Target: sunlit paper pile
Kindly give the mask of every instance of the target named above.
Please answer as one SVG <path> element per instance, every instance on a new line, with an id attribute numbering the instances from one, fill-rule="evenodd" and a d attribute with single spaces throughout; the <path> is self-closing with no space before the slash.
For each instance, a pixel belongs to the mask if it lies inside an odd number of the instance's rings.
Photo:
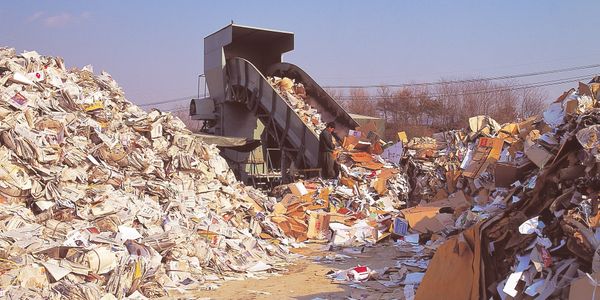
<path id="1" fill-rule="evenodd" d="M 378 156 L 362 152 L 342 152 L 338 158 L 341 176 L 339 180 L 324 180 L 317 178 L 296 182 L 275 190 L 278 201 L 271 215 L 271 220 L 279 225 L 280 229 L 288 235 L 295 238 L 299 243 L 308 239 L 330 240 L 334 246 L 341 246 L 345 247 L 375 243 L 389 234 L 392 214 L 396 213 L 405 205 L 410 189 L 406 176 L 398 170 L 396 166 Z"/>
<path id="2" fill-rule="evenodd" d="M 307 103 L 304 101 L 307 97 L 306 91 L 303 84 L 295 81 L 295 80 L 285 77 L 282 78 L 274 76 L 276 77 L 268 77 L 267 80 L 273 87 L 292 108 L 307 126 L 309 128 L 318 135 L 325 129 L 326 124 L 318 111 Z"/>
<path id="3" fill-rule="evenodd" d="M 30 51 L 17 56 L 14 49 L 0 48 L 0 298 L 81 298 L 85 299 L 165 296 L 190 290 L 215 287 L 224 278 L 258 276 L 272 271 L 285 261 L 287 250 L 258 237 L 279 238 L 283 233 L 264 215 L 273 205 L 264 194 L 237 182 L 215 146 L 201 143 L 175 116 L 155 110 L 148 113 L 126 100 L 121 89 L 108 73 L 94 74 L 91 66 L 67 71 L 61 58 L 45 57 Z"/>
<path id="4" fill-rule="evenodd" d="M 490 138 L 503 140 L 502 147 L 492 142 L 479 143 L 469 149 L 472 155 L 464 173 L 489 191 L 501 191 L 495 195 L 486 191 L 475 194 L 465 189 L 468 195 L 475 195 L 472 210 L 495 207 L 496 213 L 489 212 L 473 226 L 449 240 L 439 248 L 430 264 L 416 298 L 423 299 L 445 297 L 465 299 L 512 298 L 559 299 L 594 299 L 600 271 L 599 198 L 600 188 L 599 165 L 600 112 L 597 101 L 600 89 L 600 81 L 596 77 L 588 84 L 580 83 L 577 90 L 571 89 L 558 98 L 541 116 L 502 126 L 483 120 L 472 120 L 471 128 L 487 122 Z M 477 196 L 489 204 L 478 203 Z M 445 271 L 451 266 L 454 270 L 451 274 Z"/>

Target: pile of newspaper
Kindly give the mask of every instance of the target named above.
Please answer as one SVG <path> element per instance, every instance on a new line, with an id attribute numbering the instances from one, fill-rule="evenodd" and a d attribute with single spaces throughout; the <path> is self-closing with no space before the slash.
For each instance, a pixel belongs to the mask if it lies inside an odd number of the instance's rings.
<path id="1" fill-rule="evenodd" d="M 0 48 L 0 298 L 69 298 L 84 299 L 170 296 L 190 290 L 216 287 L 222 279 L 261 276 L 281 268 L 289 255 L 284 247 L 264 240 L 260 236 L 276 239 L 284 235 L 265 215 L 274 203 L 262 193 L 238 182 L 215 146 L 204 144 L 189 131 L 181 121 L 170 114 L 154 110 L 147 113 L 127 100 L 122 90 L 108 73 L 94 74 L 91 67 L 67 70 L 62 59 L 40 55 L 33 51 L 17 55 L 12 48 Z"/>

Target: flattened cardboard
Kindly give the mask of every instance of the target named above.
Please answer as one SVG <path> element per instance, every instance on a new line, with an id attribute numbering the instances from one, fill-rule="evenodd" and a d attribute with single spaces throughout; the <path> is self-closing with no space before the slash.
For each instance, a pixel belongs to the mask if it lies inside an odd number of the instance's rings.
<path id="1" fill-rule="evenodd" d="M 552 159 L 554 155 L 546 150 L 545 148 L 538 144 L 535 144 L 530 147 L 528 147 L 525 151 L 526 156 L 537 166 L 541 169 Z"/>
<path id="2" fill-rule="evenodd" d="M 451 214 L 440 213 L 440 207 L 429 207 L 419 206 L 401 210 L 401 211 L 411 228 L 421 233 L 434 232 L 438 232 L 453 224 L 454 222 Z"/>
<path id="3" fill-rule="evenodd" d="M 481 272 L 481 238 L 479 232 L 481 224 L 480 222 L 457 236 L 452 237 L 438 248 L 433 258 L 430 262 L 428 268 L 416 294 L 416 300 L 440 299 L 488 299 L 485 293 L 485 289 L 482 290 L 480 286 L 481 282 L 480 278 Z M 482 296 L 478 293 L 483 292 Z"/>
<path id="4" fill-rule="evenodd" d="M 408 144 L 408 140 L 407 135 L 405 131 L 400 131 L 402 132 L 398 132 L 397 135 L 398 140 L 402 142 L 404 144 Z"/>
<path id="5" fill-rule="evenodd" d="M 369 152 L 370 152 L 371 146 L 372 146 L 370 142 L 364 141 L 359 141 L 359 142 L 355 144 L 353 149 L 360 151 Z"/>
<path id="6" fill-rule="evenodd" d="M 515 123 L 511 123 L 504 125 L 501 129 L 501 133 L 505 133 L 511 136 L 514 135 L 518 134 L 519 129 L 517 124 Z"/>
<path id="7" fill-rule="evenodd" d="M 575 91 L 575 90 L 576 89 L 572 88 L 567 91 L 566 91 L 553 102 L 555 103 L 559 103 L 563 101 L 567 97 Z"/>
<path id="8" fill-rule="evenodd" d="M 564 102 L 565 112 L 568 114 L 573 114 L 577 112 L 578 104 L 579 106 L 579 101 L 576 99 L 569 99 Z"/>
<path id="9" fill-rule="evenodd" d="M 365 152 L 359 152 L 357 153 L 353 153 L 350 155 L 353 161 L 358 163 L 359 162 L 369 162 L 373 161 L 373 157 L 369 154 Z"/>
<path id="10" fill-rule="evenodd" d="M 519 137 L 523 139 L 524 137 L 528 135 L 530 131 L 534 129 L 533 122 L 534 124 L 537 118 L 535 117 L 531 117 L 517 124 L 519 135 Z"/>
<path id="11" fill-rule="evenodd" d="M 345 137 L 344 138 L 342 147 L 347 150 L 353 150 L 358 143 L 359 143 L 359 139 L 354 136 L 349 135 Z"/>
<path id="12" fill-rule="evenodd" d="M 500 155 L 504 141 L 498 138 L 489 138 L 481 137 L 479 141 L 478 145 L 472 159 L 468 165 L 463 173 L 464 176 L 470 178 L 477 178 L 481 173 L 487 169 L 488 165 L 493 164 L 497 161 Z"/>
<path id="13" fill-rule="evenodd" d="M 593 98 L 594 96 L 594 95 L 591 89 L 587 84 L 580 82 L 578 84 L 578 93 L 581 95 L 586 95 Z"/>
<path id="14" fill-rule="evenodd" d="M 526 173 L 536 167 L 528 158 L 519 162 L 503 163 L 497 163 L 495 169 L 495 185 L 498 187 L 509 187 L 513 183 L 518 180 L 523 179 Z"/>
<path id="15" fill-rule="evenodd" d="M 600 273 L 593 273 L 590 278 L 586 276 L 581 277 L 572 281 L 569 293 L 569 300 L 577 300 L 581 299 L 592 300 L 600 300 L 600 287 L 595 287 L 593 283 L 592 279 L 596 281 L 596 282 L 600 282 Z"/>
<path id="16" fill-rule="evenodd" d="M 380 143 L 379 142 L 375 142 L 377 143 L 374 143 L 372 149 L 372 153 L 377 155 L 381 155 L 383 152 L 384 151 Z"/>
<path id="17" fill-rule="evenodd" d="M 447 199 L 440 200 L 425 204 L 422 206 L 429 207 L 436 207 L 440 208 L 445 207 L 450 207 L 456 210 L 463 210 L 471 206 L 471 202 L 467 198 L 463 191 L 459 189 L 456 193 L 449 195 Z"/>

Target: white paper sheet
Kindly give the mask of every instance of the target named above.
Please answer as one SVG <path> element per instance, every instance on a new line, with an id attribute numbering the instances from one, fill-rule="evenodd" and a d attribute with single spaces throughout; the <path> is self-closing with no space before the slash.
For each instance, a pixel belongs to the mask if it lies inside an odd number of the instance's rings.
<path id="1" fill-rule="evenodd" d="M 118 226 L 119 231 L 121 234 L 121 238 L 124 240 L 135 240 L 143 237 L 142 236 L 135 228 L 134 228 L 123 225 L 119 225 L 121 226 Z"/>
<path id="2" fill-rule="evenodd" d="M 512 297 L 516 297 L 518 293 L 519 292 L 515 289 L 520 279 L 523 274 L 523 272 L 513 272 L 515 273 L 510 274 L 502 291 Z"/>

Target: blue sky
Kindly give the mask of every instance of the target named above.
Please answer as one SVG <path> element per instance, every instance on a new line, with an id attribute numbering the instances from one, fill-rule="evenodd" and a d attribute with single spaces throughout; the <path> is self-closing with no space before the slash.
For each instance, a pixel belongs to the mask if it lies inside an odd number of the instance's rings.
<path id="1" fill-rule="evenodd" d="M 285 55 L 284 60 L 299 65 L 322 85 L 387 84 L 502 75 L 523 73 L 600 63 L 600 39 L 595 38 L 598 2 L 592 1 L 301 1 L 104 1 L 5 1 L 0 7 L 0 46 L 14 47 L 18 51 L 35 50 L 42 54 L 64 57 L 69 68 L 92 64 L 97 72 L 105 70 L 112 74 L 124 89 L 129 100 L 141 104 L 196 95 L 196 77 L 203 72 L 203 38 L 233 21 L 238 24 L 295 32 L 295 50 Z M 600 72 L 598 68 L 588 70 L 525 78 L 522 82 L 537 82 Z M 562 91 L 576 85 L 572 84 L 547 87 L 548 96 L 553 99 Z M 187 105 L 185 100 L 170 105 Z"/>

